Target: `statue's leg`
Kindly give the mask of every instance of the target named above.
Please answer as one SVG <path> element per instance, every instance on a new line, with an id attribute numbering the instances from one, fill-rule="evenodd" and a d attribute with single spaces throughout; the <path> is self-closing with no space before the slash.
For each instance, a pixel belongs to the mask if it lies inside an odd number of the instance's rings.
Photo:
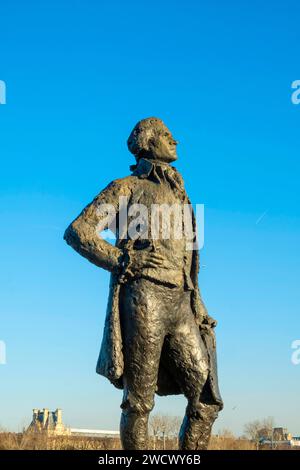
<path id="1" fill-rule="evenodd" d="M 174 377 L 179 384 L 182 391 L 188 400 L 188 405 L 186 409 L 186 413 L 180 430 L 179 439 L 179 448 L 189 450 L 206 449 L 209 441 L 212 426 L 218 414 L 219 407 L 211 398 L 210 394 L 206 393 L 208 373 L 208 355 L 190 306 L 190 300 L 189 293 L 185 292 L 182 297 L 182 302 L 177 314 L 170 334 L 166 340 L 166 344 L 169 368 L 173 373 Z"/>
<path id="2" fill-rule="evenodd" d="M 187 407 L 185 416 L 179 432 L 179 446 L 181 450 L 200 450 L 207 449 L 210 439 L 212 426 L 218 415 L 219 405 L 198 402 L 197 406 L 190 401 Z"/>
<path id="3" fill-rule="evenodd" d="M 162 320 L 163 316 L 161 310 L 161 304 L 162 290 L 149 281 L 142 280 L 126 285 L 123 289 L 120 297 L 122 337 L 123 343 L 124 367 L 124 394 L 121 406 L 122 410 L 120 429 L 121 441 L 124 449 L 147 449 L 148 423 L 149 412 L 154 408 L 154 398 L 156 389 L 160 356 L 165 334 Z"/>
<path id="4" fill-rule="evenodd" d="M 147 401 L 140 397 L 136 398 L 127 387 L 124 391 L 124 398 L 121 407 L 122 409 L 120 425 L 120 435 L 123 449 L 128 450 L 148 449 L 148 424 L 149 414 L 154 405 L 154 390 L 152 393 L 151 400 L 148 394 Z"/>

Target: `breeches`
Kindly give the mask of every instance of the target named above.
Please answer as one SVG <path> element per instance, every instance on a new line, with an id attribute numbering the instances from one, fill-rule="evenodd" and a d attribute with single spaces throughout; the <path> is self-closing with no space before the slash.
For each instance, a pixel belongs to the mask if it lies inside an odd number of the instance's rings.
<path id="1" fill-rule="evenodd" d="M 186 291 L 182 288 L 169 288 L 144 279 L 139 279 L 122 286 L 120 294 L 120 314 L 123 344 L 124 366 L 124 395 L 121 407 L 125 410 L 136 412 L 140 414 L 148 413 L 153 409 L 155 393 L 157 389 L 159 367 L 163 367 L 189 401 L 189 407 L 196 409 L 199 402 L 201 392 L 208 376 L 208 359 L 206 349 L 201 338 L 198 325 L 196 325 L 190 302 L 190 291 Z"/>

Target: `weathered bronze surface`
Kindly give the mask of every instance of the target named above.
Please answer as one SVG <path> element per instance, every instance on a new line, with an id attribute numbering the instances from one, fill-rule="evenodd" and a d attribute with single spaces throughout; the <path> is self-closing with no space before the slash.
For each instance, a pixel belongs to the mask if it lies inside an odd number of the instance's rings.
<path id="1" fill-rule="evenodd" d="M 130 213 L 135 204 L 141 204 L 151 213 L 152 204 L 182 205 L 190 204 L 181 175 L 170 163 L 177 159 L 176 148 L 177 143 L 164 123 L 159 118 L 150 118 L 139 121 L 128 138 L 128 148 L 135 155 L 136 164 L 131 167 L 132 172 L 130 176 L 113 181 L 89 204 L 67 229 L 64 237 L 68 244 L 94 264 L 111 272 L 110 290 L 102 343 L 96 371 L 106 377 L 117 387 L 124 389 L 120 429 L 123 449 L 147 449 L 148 414 L 154 409 L 154 395 L 184 394 L 188 401 L 186 412 L 180 431 L 179 444 L 181 449 L 207 449 L 213 423 L 223 405 L 218 386 L 214 327 L 216 323 L 208 314 L 201 297 L 198 285 L 199 254 L 197 249 L 187 249 L 185 235 L 178 239 L 171 230 L 168 239 L 153 236 L 151 223 L 142 217 L 134 236 L 128 236 L 129 228 L 134 215 Z M 107 227 L 113 230 L 116 236 L 115 247 L 98 234 Z M 120 222 L 121 205 L 123 200 L 128 202 L 127 210 L 128 218 L 126 224 Z M 114 208 L 115 214 L 108 218 L 104 204 Z M 171 224 L 173 230 L 177 220 L 173 217 Z M 194 215 L 192 215 L 193 230 L 196 224 Z"/>

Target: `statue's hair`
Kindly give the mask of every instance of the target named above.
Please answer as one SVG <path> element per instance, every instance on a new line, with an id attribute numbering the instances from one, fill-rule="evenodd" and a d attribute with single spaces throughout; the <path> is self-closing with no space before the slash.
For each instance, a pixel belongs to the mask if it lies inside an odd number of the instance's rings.
<path id="1" fill-rule="evenodd" d="M 127 141 L 128 148 L 131 153 L 137 156 L 142 152 L 147 152 L 149 149 L 149 143 L 168 129 L 166 127 L 161 119 L 155 117 L 151 117 L 142 120 L 137 123 L 130 135 Z"/>

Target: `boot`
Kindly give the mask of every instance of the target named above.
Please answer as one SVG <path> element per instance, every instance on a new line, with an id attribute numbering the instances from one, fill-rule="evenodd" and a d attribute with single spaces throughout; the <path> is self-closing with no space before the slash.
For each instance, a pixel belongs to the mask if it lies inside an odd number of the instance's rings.
<path id="1" fill-rule="evenodd" d="M 124 410 L 121 415 L 120 430 L 120 434 L 122 446 L 124 450 L 142 450 L 147 449 L 148 439 L 148 422 L 149 414 L 141 414 L 134 411 L 128 410 Z"/>
<path id="2" fill-rule="evenodd" d="M 218 414 L 219 408 L 217 405 L 210 405 L 203 403 L 197 405 L 197 410 L 190 410 L 187 406 L 187 411 L 180 429 L 179 436 L 179 450 L 205 450 L 208 446 L 210 438 L 212 426 Z"/>

